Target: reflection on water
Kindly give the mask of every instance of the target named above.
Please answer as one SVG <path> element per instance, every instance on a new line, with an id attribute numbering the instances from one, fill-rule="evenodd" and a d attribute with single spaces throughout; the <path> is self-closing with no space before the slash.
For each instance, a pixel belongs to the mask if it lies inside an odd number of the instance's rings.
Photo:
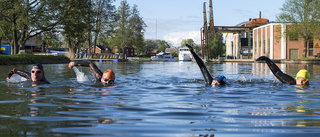
<path id="1" fill-rule="evenodd" d="M 30 82 L 8 83 L 5 79 L 9 71 L 14 67 L 30 71 L 32 65 L 18 65 L 0 66 L 1 76 L 0 87 L 0 136 L 7 136 L 142 136 L 287 136 L 319 136 L 320 118 L 320 93 L 319 88 L 320 82 L 319 65 L 278 64 L 280 68 L 290 75 L 295 76 L 299 69 L 306 68 L 311 74 L 310 87 L 304 88 L 292 85 L 281 84 L 271 73 L 267 65 L 263 63 L 241 63 L 207 64 L 210 73 L 215 76 L 219 74 L 225 75 L 228 80 L 228 86 L 216 87 L 206 86 L 197 64 L 193 62 L 156 62 L 134 63 L 119 63 L 107 62 L 96 64 L 101 70 L 112 69 L 116 74 L 115 86 L 107 87 L 94 81 L 82 82 L 78 80 L 76 73 L 82 73 L 90 79 L 92 75 L 89 68 L 81 67 L 79 72 L 67 68 L 67 64 L 49 64 L 44 65 L 47 79 L 52 83 L 32 87 Z"/>

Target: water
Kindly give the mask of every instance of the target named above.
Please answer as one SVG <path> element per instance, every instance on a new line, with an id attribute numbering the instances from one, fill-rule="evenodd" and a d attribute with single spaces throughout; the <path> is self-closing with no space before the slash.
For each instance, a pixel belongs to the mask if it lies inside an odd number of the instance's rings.
<path id="1" fill-rule="evenodd" d="M 16 65 L 0 66 L 0 88 L 0 136 L 151 136 L 186 136 L 190 137 L 199 136 L 232 137 L 250 136 L 254 137 L 285 136 L 295 137 L 320 135 L 320 71 L 320 65 L 284 64 L 279 64 L 280 68 L 290 75 L 295 76 L 299 69 L 306 68 L 311 74 L 310 88 L 303 88 L 292 85 L 281 84 L 271 73 L 266 65 L 262 63 L 240 63 L 206 64 L 213 75 L 223 74 L 227 77 L 228 85 L 220 87 L 205 86 L 202 75 L 196 63 L 192 62 L 155 62 L 133 63 L 121 63 L 105 62 L 96 64 L 101 70 L 112 69 L 116 72 L 115 86 L 106 86 L 95 82 L 89 68 L 84 67 L 75 69 L 68 69 L 67 64 L 44 64 L 46 78 L 52 83 L 32 87 L 30 82 L 9 82 L 5 80 L 8 72 L 14 67 L 30 71 L 33 65 Z"/>

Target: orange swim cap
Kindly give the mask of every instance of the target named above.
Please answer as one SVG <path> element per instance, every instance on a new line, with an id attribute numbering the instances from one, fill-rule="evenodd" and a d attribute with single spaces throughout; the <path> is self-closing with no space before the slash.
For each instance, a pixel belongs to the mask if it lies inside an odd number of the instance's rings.
<path id="1" fill-rule="evenodd" d="M 111 69 L 107 69 L 103 74 L 103 76 L 101 76 L 105 79 L 108 79 L 115 80 L 115 74 Z"/>

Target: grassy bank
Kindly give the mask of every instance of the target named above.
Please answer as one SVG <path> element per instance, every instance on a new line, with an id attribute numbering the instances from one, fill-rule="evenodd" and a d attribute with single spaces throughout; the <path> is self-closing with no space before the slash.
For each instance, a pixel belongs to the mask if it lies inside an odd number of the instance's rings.
<path id="1" fill-rule="evenodd" d="M 23 54 L 13 55 L 0 55 L 0 65 L 20 64 L 34 64 L 38 63 L 45 64 L 51 64 L 66 63 L 70 61 L 70 59 L 69 58 L 65 56 L 61 56 L 45 55 L 36 55 L 24 53 Z"/>

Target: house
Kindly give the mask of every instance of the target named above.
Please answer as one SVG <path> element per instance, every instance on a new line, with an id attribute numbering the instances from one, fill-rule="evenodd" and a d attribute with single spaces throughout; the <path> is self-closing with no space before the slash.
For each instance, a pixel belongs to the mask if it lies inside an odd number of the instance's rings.
<path id="1" fill-rule="evenodd" d="M 149 54 L 152 56 L 156 56 L 156 54 L 160 51 L 157 49 L 153 49 Z"/>
<path id="2" fill-rule="evenodd" d="M 43 44 L 42 43 L 40 39 L 38 38 L 40 37 L 34 37 L 26 41 L 25 46 L 25 48 L 24 49 L 19 51 L 19 53 L 23 52 L 27 53 L 42 52 L 46 52 L 45 45 Z M 11 53 L 11 47 L 9 42 L 4 40 L 2 40 L 1 43 L 1 48 L 2 46 L 1 50 L 5 50 L 3 51 L 8 55 L 12 54 Z"/>
<path id="3" fill-rule="evenodd" d="M 91 49 L 91 53 L 105 53 L 106 51 L 105 47 L 101 45 L 96 45 L 95 47 L 95 51 L 94 52 L 94 47 L 92 48 Z"/>
<path id="4" fill-rule="evenodd" d="M 129 47 L 128 49 L 127 47 L 127 53 L 126 51 L 127 57 L 134 57 L 135 53 L 135 51 L 133 47 Z"/>
<path id="5" fill-rule="evenodd" d="M 230 31 L 223 36 L 225 36 L 226 50 L 226 54 L 227 58 L 233 59 L 236 58 L 252 58 L 253 50 L 252 46 L 253 40 L 253 31 L 252 33 L 253 28 L 255 28 L 269 23 L 269 19 L 261 18 L 261 11 L 259 14 L 259 18 L 253 19 L 249 19 L 249 21 L 247 21 L 240 23 L 232 28 L 235 30 Z"/>
<path id="6" fill-rule="evenodd" d="M 177 57 L 178 57 L 179 52 L 179 48 L 173 47 L 175 48 L 166 48 L 165 52 L 170 53 L 175 53 L 174 56 Z"/>
<path id="7" fill-rule="evenodd" d="M 129 57 L 134 57 L 135 55 L 135 51 L 134 47 L 130 46 L 126 48 L 126 56 Z M 112 50 L 114 53 L 121 53 L 123 52 L 115 47 L 113 47 Z"/>
<path id="8" fill-rule="evenodd" d="M 304 39 L 299 37 L 298 35 L 294 37 L 295 36 L 286 36 L 284 33 L 287 28 L 290 28 L 290 23 L 270 23 L 253 29 L 253 58 L 257 58 L 261 56 L 267 56 L 271 59 L 296 59 L 301 58 L 303 57 L 304 43 Z M 315 39 L 308 41 L 307 52 L 307 56 L 305 57 L 312 58 L 313 58 L 320 50 L 318 50 L 320 41 L 316 39 Z"/>

